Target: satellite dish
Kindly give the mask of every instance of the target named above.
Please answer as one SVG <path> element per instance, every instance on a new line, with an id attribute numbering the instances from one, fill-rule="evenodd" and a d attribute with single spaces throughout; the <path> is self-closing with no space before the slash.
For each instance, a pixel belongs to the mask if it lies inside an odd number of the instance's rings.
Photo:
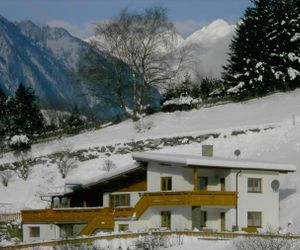
<path id="1" fill-rule="evenodd" d="M 280 182 L 277 180 L 273 180 L 271 183 L 271 187 L 275 193 L 276 192 L 278 191 L 280 186 Z"/>
<path id="2" fill-rule="evenodd" d="M 234 155 L 238 158 L 239 157 L 241 153 L 239 149 L 237 149 L 234 151 Z"/>

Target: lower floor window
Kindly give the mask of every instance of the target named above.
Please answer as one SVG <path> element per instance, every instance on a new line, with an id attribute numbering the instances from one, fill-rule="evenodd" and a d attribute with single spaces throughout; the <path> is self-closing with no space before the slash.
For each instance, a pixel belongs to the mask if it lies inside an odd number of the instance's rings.
<path id="1" fill-rule="evenodd" d="M 119 224 L 119 230 L 120 232 L 124 231 L 128 231 L 129 229 L 129 225 L 127 224 Z"/>
<path id="2" fill-rule="evenodd" d="M 110 195 L 110 207 L 114 208 L 115 207 L 126 206 L 130 206 L 130 194 L 119 194 L 115 195 Z"/>
<path id="3" fill-rule="evenodd" d="M 29 237 L 40 237 L 40 227 L 29 227 Z"/>
<path id="4" fill-rule="evenodd" d="M 261 227 L 262 225 L 262 212 L 248 212 L 247 220 L 248 222 L 248 227 Z"/>

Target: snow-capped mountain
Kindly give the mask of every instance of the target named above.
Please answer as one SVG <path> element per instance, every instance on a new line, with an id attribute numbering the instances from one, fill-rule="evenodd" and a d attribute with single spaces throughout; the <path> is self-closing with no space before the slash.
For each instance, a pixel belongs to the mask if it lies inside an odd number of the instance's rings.
<path id="1" fill-rule="evenodd" d="M 185 51 L 188 63 L 183 68 L 182 77 L 188 72 L 193 78 L 197 75 L 212 77 L 221 77 L 222 66 L 226 64 L 227 57 L 227 53 L 229 50 L 229 45 L 236 26 L 232 25 L 221 19 L 217 19 L 208 25 L 201 28 L 193 33 L 185 39 L 180 34 L 170 35 L 169 37 L 170 41 L 170 45 L 167 49 L 163 44 L 157 49 L 163 53 L 167 53 L 170 52 L 170 48 L 177 49 L 179 54 L 181 51 Z M 103 42 L 100 36 L 93 36 L 86 39 L 85 41 L 89 43 L 96 42 Z M 182 80 L 180 76 L 178 80 Z"/>
<path id="2" fill-rule="evenodd" d="M 182 46 L 190 48 L 189 56 L 190 55 L 189 61 L 191 62 L 187 70 L 193 75 L 198 73 L 203 76 L 220 77 L 222 69 L 222 65 L 225 65 L 227 58 L 228 58 L 227 53 L 229 50 L 229 45 L 235 29 L 235 25 L 231 25 L 225 21 L 221 19 L 217 19 L 208 25 L 193 33 L 188 37 L 183 42 Z"/>
<path id="3" fill-rule="evenodd" d="M 232 35 L 235 25 L 231 25 L 229 24 L 225 21 L 221 19 L 217 19 L 208 25 L 193 33 L 188 37 L 184 40 L 185 45 L 192 43 L 200 43 L 207 46 L 211 43 L 219 42 L 217 41 L 229 35 Z"/>

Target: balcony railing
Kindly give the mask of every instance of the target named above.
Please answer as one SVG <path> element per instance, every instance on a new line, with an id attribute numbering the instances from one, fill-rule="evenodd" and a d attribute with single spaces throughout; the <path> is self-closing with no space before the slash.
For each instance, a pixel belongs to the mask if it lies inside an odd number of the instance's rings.
<path id="1" fill-rule="evenodd" d="M 148 207 L 153 206 L 168 206 L 177 205 L 200 206 L 236 206 L 236 192 L 231 192 L 209 191 L 205 191 L 201 192 L 158 192 L 144 193 L 143 195 L 136 205 L 134 209 L 136 217 L 138 218 L 146 211 Z"/>

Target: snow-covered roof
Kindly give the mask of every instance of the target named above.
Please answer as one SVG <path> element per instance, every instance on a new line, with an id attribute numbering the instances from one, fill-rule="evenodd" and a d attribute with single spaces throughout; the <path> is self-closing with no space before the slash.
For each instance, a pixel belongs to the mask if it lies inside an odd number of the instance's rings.
<path id="1" fill-rule="evenodd" d="M 68 185 L 80 184 L 81 186 L 81 188 L 86 188 L 93 185 L 100 183 L 103 183 L 109 180 L 125 174 L 133 171 L 139 168 L 140 167 L 140 163 L 136 162 L 125 166 L 124 166 L 115 170 L 113 170 L 104 174 L 98 175 L 100 176 L 96 176 L 87 180 L 77 179 L 71 179 L 67 180 L 65 184 Z"/>
<path id="2" fill-rule="evenodd" d="M 139 161 L 146 161 L 144 162 L 154 161 L 163 163 L 176 164 L 187 166 L 202 166 L 214 168 L 219 168 L 242 169 L 263 170 L 285 172 L 296 172 L 296 166 L 289 164 L 274 163 L 266 162 L 260 162 L 251 160 L 237 159 L 231 159 L 211 157 L 206 157 L 195 155 L 172 154 L 152 153 L 133 153 L 132 156 L 134 160 Z"/>

